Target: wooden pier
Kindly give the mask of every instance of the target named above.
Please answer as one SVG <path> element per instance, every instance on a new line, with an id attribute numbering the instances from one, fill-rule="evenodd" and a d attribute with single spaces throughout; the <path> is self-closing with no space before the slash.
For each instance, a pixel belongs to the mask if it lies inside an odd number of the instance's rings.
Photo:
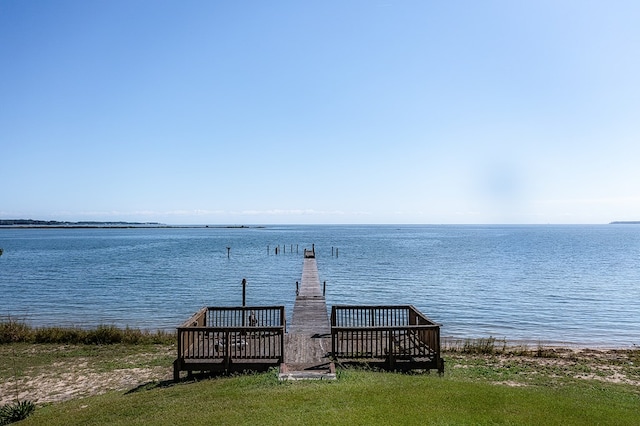
<path id="1" fill-rule="evenodd" d="M 292 320 L 285 338 L 285 361 L 280 368 L 280 380 L 313 379 L 335 379 L 335 368 L 330 358 L 331 353 L 331 331 L 326 302 L 320 283 L 314 249 L 304 251 L 303 269 L 301 285 L 297 285 L 297 292 L 293 311 Z"/>
<path id="2" fill-rule="evenodd" d="M 333 306 L 330 319 L 313 249 L 304 251 L 302 280 L 296 283 L 296 296 L 291 322 L 287 331 L 284 306 L 262 307 L 204 307 L 177 329 L 178 356 L 174 364 L 174 380 L 179 381 L 181 371 L 224 371 L 265 370 L 279 365 L 281 380 L 322 379 L 336 379 L 334 362 L 342 364 L 365 364 L 392 370 L 437 370 L 444 373 L 444 363 L 440 351 L 440 325 L 434 322 L 410 305 L 358 306 Z"/>

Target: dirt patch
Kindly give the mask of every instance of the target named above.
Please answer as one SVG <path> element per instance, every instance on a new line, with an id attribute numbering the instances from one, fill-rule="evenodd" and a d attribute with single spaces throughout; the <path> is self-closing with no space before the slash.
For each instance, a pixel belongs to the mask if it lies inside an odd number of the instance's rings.
<path id="1" fill-rule="evenodd" d="M 486 354 L 468 354 L 455 352 L 445 353 L 447 368 L 469 370 L 468 375 L 490 380 L 494 383 L 512 386 L 540 385 L 551 381 L 555 383 L 570 380 L 596 380 L 604 382 L 630 385 L 640 387 L 640 351 L 636 349 L 604 349 L 600 350 L 572 348 L 548 348 L 543 350 L 509 350 Z"/>
<path id="2" fill-rule="evenodd" d="M 25 376 L 18 378 L 17 383 L 11 379 L 4 383 L 0 384 L 0 404 L 5 404 L 16 400 L 16 389 L 18 389 L 18 400 L 30 400 L 38 404 L 64 401 L 69 399 L 101 394 L 110 391 L 125 391 L 150 382 L 168 380 L 173 376 L 171 368 L 163 367 L 118 369 L 101 373 L 92 371 L 84 366 L 60 365 L 56 367 L 49 372 L 43 373 L 33 376 Z M 66 372 L 60 372 L 60 368 L 65 368 Z"/>
<path id="3" fill-rule="evenodd" d="M 127 354 L 115 348 L 95 356 L 77 355 L 73 353 L 74 349 L 68 346 L 54 347 L 43 345 L 33 345 L 33 347 L 19 348 L 22 354 L 44 354 L 51 357 L 49 362 L 32 364 L 27 361 L 25 366 L 19 369 L 19 374 L 6 377 L 0 384 L 0 405 L 20 400 L 29 400 L 39 404 L 55 402 L 101 394 L 110 391 L 126 391 L 151 382 L 159 382 L 171 379 L 173 375 L 170 357 L 173 353 L 172 348 L 158 347 L 149 352 L 143 351 L 132 354 Z M 0 361 L 5 363 L 9 360 L 8 356 Z M 13 356 L 21 357 L 20 353 Z"/>

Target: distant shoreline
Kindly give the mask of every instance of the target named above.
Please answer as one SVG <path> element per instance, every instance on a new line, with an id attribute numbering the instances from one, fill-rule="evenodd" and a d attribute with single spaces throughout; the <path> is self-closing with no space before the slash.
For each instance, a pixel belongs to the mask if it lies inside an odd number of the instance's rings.
<path id="1" fill-rule="evenodd" d="M 640 221 L 612 221 L 614 222 L 610 222 L 610 224 L 616 225 L 621 224 L 640 224 Z"/>
<path id="2" fill-rule="evenodd" d="M 125 222 L 121 221 L 113 222 L 89 221 L 70 222 L 68 221 L 49 221 L 26 219 L 0 219 L 0 229 L 122 229 L 145 228 L 157 228 L 168 229 L 175 228 L 179 229 L 196 228 L 240 229 L 251 228 L 264 228 L 264 226 L 230 225 L 170 225 L 154 222 Z"/>
<path id="3" fill-rule="evenodd" d="M 209 228 L 218 229 L 249 229 L 266 228 L 263 226 L 251 226 L 241 225 L 235 226 L 231 225 L 227 226 L 221 225 L 108 225 L 103 225 L 0 225 L 0 229 L 205 229 Z"/>

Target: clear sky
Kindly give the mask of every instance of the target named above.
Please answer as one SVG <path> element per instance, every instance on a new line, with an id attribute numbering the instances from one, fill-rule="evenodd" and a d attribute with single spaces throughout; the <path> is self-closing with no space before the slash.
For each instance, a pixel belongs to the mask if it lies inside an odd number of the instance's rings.
<path id="1" fill-rule="evenodd" d="M 0 218 L 155 221 L 172 224 L 386 223 L 605 223 L 615 220 L 640 220 L 640 1 L 611 0 L 327 1 L 0 0 Z"/>

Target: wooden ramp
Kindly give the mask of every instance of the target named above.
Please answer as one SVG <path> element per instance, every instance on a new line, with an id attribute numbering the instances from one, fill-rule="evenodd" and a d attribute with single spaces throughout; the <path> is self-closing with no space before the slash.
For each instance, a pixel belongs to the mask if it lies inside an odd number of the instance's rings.
<path id="1" fill-rule="evenodd" d="M 305 251 L 301 284 L 298 288 L 293 311 L 292 321 L 289 327 L 289 331 L 285 336 L 285 363 L 281 364 L 279 376 L 281 380 L 322 379 L 328 380 L 335 379 L 335 368 L 329 357 L 331 350 L 331 327 L 327 312 L 326 301 L 320 283 L 315 255 L 315 251 Z"/>

